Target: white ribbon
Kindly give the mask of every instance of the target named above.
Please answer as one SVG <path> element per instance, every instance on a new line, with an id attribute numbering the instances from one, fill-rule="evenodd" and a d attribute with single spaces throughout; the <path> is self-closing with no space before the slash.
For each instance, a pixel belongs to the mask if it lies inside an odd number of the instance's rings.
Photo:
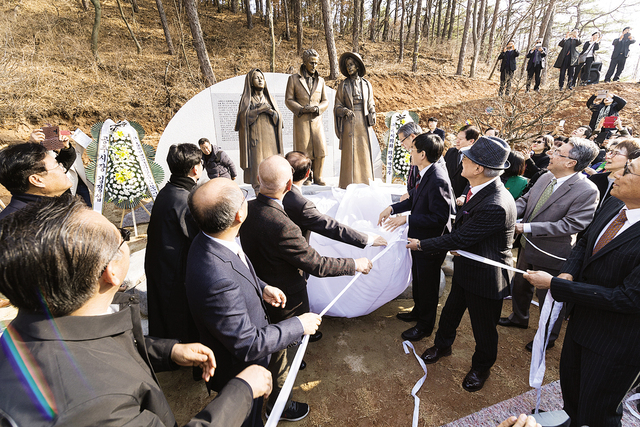
<path id="1" fill-rule="evenodd" d="M 536 402 L 535 413 L 538 413 L 541 399 L 541 388 L 546 368 L 546 356 L 545 349 L 547 348 L 551 331 L 563 307 L 563 303 L 556 302 L 548 290 L 540 316 L 538 329 L 533 341 L 530 371 L 529 380 L 530 386 L 536 388 Z"/>
<path id="2" fill-rule="evenodd" d="M 393 171 L 393 158 L 395 146 L 396 134 L 396 124 L 400 114 L 396 112 L 392 115 L 390 123 L 390 127 L 388 144 L 387 151 L 386 174 L 386 180 L 385 182 L 389 184 L 392 183 Z"/>
<path id="3" fill-rule="evenodd" d="M 530 241 L 527 237 L 523 235 L 527 243 L 532 246 L 532 247 L 545 255 L 562 261 L 566 261 L 566 258 L 564 258 L 554 255 L 543 250 L 538 247 Z"/>
<path id="4" fill-rule="evenodd" d="M 295 356 L 284 384 L 270 414 L 265 427 L 275 427 L 279 421 L 293 387 L 297 374 L 308 344 L 309 339 L 309 335 L 305 335 Z M 363 273 L 358 272 L 353 278 L 345 287 L 329 304 L 319 315 L 322 317 L 352 285 Z M 400 242 L 406 243 L 406 240 L 402 239 L 389 243 L 386 248 L 377 254 L 370 262 L 374 263 L 388 251 L 391 246 Z"/>
<path id="5" fill-rule="evenodd" d="M 123 124 L 123 131 L 127 132 L 130 135 L 132 143 L 132 148 L 142 172 L 145 183 L 154 202 L 159 191 L 156 184 L 149 166 L 148 161 L 144 153 L 137 131 L 130 125 L 128 121 L 124 121 L 117 124 Z"/>
<path id="6" fill-rule="evenodd" d="M 109 140 L 111 126 L 115 124 L 111 119 L 107 119 L 103 124 L 100 133 L 98 141 L 98 145 L 94 183 L 95 183 L 94 189 L 93 210 L 102 214 L 104 199 L 104 193 L 106 182 L 106 176 L 108 160 Z"/>
<path id="7" fill-rule="evenodd" d="M 409 347 L 412 350 L 415 357 L 424 371 L 424 376 L 416 383 L 412 389 L 411 394 L 414 398 L 414 409 L 412 423 L 412 427 L 417 427 L 419 418 L 419 408 L 420 400 L 417 393 L 420 389 L 424 383 L 427 377 L 427 369 L 423 359 L 416 354 L 414 347 L 410 341 L 405 341 L 402 343 L 405 354 L 409 354 Z"/>
<path id="8" fill-rule="evenodd" d="M 513 267 L 478 255 L 462 250 L 456 250 L 454 251 L 450 251 L 456 253 L 464 257 L 486 264 L 494 266 L 518 273 L 523 274 L 527 272 Z"/>
<path id="9" fill-rule="evenodd" d="M 625 401 L 625 404 L 630 412 L 635 418 L 640 419 L 640 415 L 630 403 L 636 401 L 640 400 L 640 393 L 636 393 L 632 395 Z"/>

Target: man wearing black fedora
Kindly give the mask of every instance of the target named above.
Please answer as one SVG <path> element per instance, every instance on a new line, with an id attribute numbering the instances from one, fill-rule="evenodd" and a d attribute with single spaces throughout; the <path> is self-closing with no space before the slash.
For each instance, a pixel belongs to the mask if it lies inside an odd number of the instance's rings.
<path id="1" fill-rule="evenodd" d="M 470 186 L 465 203 L 459 208 L 451 234 L 423 240 L 409 239 L 408 248 L 429 253 L 445 250 L 463 250 L 512 267 L 512 248 L 516 215 L 516 208 L 513 198 L 498 178 L 509 165 L 507 158 L 510 151 L 509 145 L 500 138 L 482 136 L 469 148 L 462 150 L 463 176 L 468 179 Z M 498 338 L 497 325 L 501 314 L 503 298 L 508 295 L 511 275 L 508 270 L 486 264 L 457 255 L 454 259 L 454 272 L 450 293 L 441 314 L 434 344 L 423 353 L 422 357 L 426 364 L 436 363 L 440 358 L 451 355 L 457 329 L 464 313 L 468 309 L 476 344 L 471 369 L 462 382 L 463 389 L 471 392 L 481 390 L 497 357 Z"/>

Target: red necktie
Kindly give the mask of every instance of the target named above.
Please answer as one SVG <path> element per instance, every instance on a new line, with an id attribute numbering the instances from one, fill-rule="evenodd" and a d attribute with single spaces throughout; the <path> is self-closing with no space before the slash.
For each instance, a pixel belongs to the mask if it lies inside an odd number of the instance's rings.
<path id="1" fill-rule="evenodd" d="M 466 204 L 470 199 L 472 195 L 472 194 L 471 190 L 469 190 L 466 196 L 465 203 Z"/>
<path id="2" fill-rule="evenodd" d="M 616 218 L 609 226 L 595 245 L 593 250 L 592 255 L 597 253 L 600 250 L 608 243 L 612 240 L 623 226 L 627 219 L 626 216 L 626 209 L 620 212 L 620 213 Z"/>

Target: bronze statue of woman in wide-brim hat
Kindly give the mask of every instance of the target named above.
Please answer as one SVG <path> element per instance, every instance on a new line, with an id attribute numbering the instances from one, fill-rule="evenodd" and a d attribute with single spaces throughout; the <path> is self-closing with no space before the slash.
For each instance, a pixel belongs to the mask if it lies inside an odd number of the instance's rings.
<path id="1" fill-rule="evenodd" d="M 375 123 L 376 112 L 371 83 L 362 77 L 367 73 L 362 58 L 357 53 L 347 52 L 341 55 L 339 63 L 341 73 L 347 77 L 339 84 L 336 94 L 334 111 L 336 136 L 340 139 L 341 159 L 339 187 L 345 188 L 352 183 L 362 183 L 369 184 L 369 180 L 374 180 L 371 141 L 376 141 L 372 128 Z"/>

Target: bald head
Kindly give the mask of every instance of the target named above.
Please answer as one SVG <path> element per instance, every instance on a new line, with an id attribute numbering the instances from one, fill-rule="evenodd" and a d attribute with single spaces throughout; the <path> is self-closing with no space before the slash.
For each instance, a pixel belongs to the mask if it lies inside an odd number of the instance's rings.
<path id="1" fill-rule="evenodd" d="M 195 221 L 201 230 L 208 234 L 217 234 L 227 230 L 233 226 L 238 212 L 242 207 L 244 200 L 244 196 L 237 183 L 227 178 L 216 178 L 211 180 L 199 187 L 189 196 L 188 203 L 190 211 Z"/>
<path id="2" fill-rule="evenodd" d="M 289 183 L 292 179 L 292 168 L 288 161 L 283 156 L 275 155 L 264 160 L 260 163 L 258 172 L 260 184 L 260 193 L 276 198 L 280 198 L 290 188 L 287 188 Z"/>

